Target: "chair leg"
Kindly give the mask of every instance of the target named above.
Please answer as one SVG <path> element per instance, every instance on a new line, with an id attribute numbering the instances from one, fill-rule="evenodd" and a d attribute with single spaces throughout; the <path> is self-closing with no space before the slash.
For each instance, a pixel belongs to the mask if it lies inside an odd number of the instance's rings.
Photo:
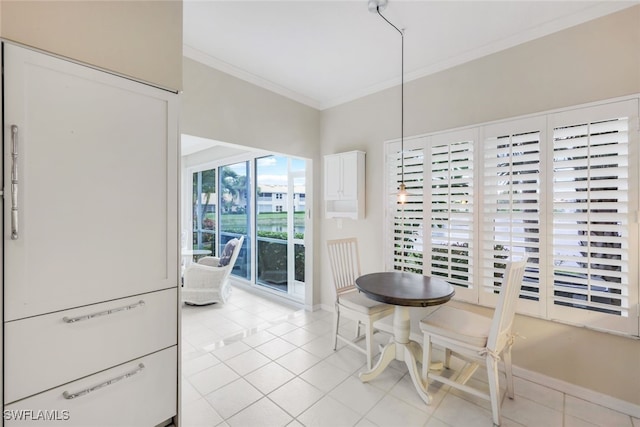
<path id="1" fill-rule="evenodd" d="M 357 321 L 356 326 L 356 333 L 355 338 L 361 337 L 360 336 L 360 332 L 361 322 L 359 321 Z"/>
<path id="2" fill-rule="evenodd" d="M 431 362 L 431 356 L 432 348 L 431 344 L 430 335 L 424 333 L 423 347 L 422 370 L 422 379 L 427 387 L 428 385 L 428 373 Z"/>
<path id="3" fill-rule="evenodd" d="M 514 399 L 514 393 L 513 378 L 512 369 L 511 350 L 511 346 L 507 346 L 503 353 L 504 364 L 505 368 L 506 378 L 507 396 L 511 399 Z"/>
<path id="4" fill-rule="evenodd" d="M 493 418 L 493 422 L 495 426 L 500 426 L 500 397 L 499 380 L 498 361 L 489 355 L 486 356 L 486 365 L 488 377 L 490 396 Z"/>
<path id="5" fill-rule="evenodd" d="M 450 363 L 452 351 L 448 348 L 446 348 L 445 351 L 445 355 L 443 367 L 449 369 L 450 367 Z"/>
<path id="6" fill-rule="evenodd" d="M 372 369 L 372 364 L 374 344 L 373 333 L 373 322 L 369 321 L 364 326 L 366 327 L 365 334 L 366 353 L 367 363 L 367 367 L 370 372 Z"/>
<path id="7" fill-rule="evenodd" d="M 337 350 L 338 335 L 340 312 L 338 307 L 335 308 L 334 323 L 334 346 L 333 351 Z"/>

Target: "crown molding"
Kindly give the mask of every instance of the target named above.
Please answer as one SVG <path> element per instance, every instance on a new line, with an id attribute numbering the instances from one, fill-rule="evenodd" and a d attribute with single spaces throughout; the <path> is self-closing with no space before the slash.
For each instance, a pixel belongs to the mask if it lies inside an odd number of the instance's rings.
<path id="1" fill-rule="evenodd" d="M 322 109 L 321 103 L 316 100 L 303 95 L 258 76 L 227 63 L 190 46 L 183 44 L 183 56 L 240 79 L 290 99 L 318 110 Z"/>

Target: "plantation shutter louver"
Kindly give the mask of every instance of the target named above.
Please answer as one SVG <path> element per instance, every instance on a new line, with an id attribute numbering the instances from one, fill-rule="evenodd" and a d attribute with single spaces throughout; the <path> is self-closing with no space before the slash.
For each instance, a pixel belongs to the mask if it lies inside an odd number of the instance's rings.
<path id="1" fill-rule="evenodd" d="M 482 304 L 495 305 L 506 262 L 511 259 L 523 259 L 528 261 L 519 298 L 536 302 L 540 300 L 541 196 L 541 139 L 545 125 L 542 119 L 529 119 L 502 125 L 490 126 L 485 129 L 483 153 L 483 210 L 482 291 L 479 297 Z M 526 310 L 524 301 L 518 305 L 526 311 L 536 314 L 541 311 L 538 303 Z"/>
<path id="2" fill-rule="evenodd" d="M 638 272 L 631 270 L 629 255 L 637 255 L 637 236 L 632 236 L 630 214 L 637 211 L 637 202 L 632 203 L 630 188 L 630 121 L 628 115 L 612 115 L 618 112 L 592 108 L 590 120 L 555 119 L 553 127 L 553 185 L 554 189 L 553 220 L 553 316 L 561 319 L 614 330 L 622 329 L 630 316 L 629 282 Z"/>
<path id="3" fill-rule="evenodd" d="M 408 195 L 406 203 L 401 205 L 397 200 L 398 187 L 402 179 L 400 143 L 388 145 L 387 163 L 387 209 L 388 215 L 391 220 L 390 232 L 392 245 L 388 250 L 391 254 L 385 258 L 392 260 L 387 269 L 398 270 L 422 274 L 424 270 L 423 261 L 424 229 L 424 139 L 414 139 L 404 142 L 404 181 Z"/>
<path id="4" fill-rule="evenodd" d="M 430 262 L 430 275 L 443 278 L 455 286 L 458 299 L 475 300 L 475 292 L 469 292 L 474 286 L 473 272 L 474 268 L 474 170 L 473 163 L 476 132 L 463 131 L 434 137 L 429 143 L 430 159 L 429 163 L 430 173 L 430 194 L 427 198 L 430 214 L 430 239 L 426 245 Z"/>

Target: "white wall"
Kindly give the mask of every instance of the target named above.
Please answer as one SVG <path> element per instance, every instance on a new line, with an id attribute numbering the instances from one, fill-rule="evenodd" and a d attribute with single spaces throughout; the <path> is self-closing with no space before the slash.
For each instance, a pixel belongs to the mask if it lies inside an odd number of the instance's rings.
<path id="1" fill-rule="evenodd" d="M 640 5 L 606 17 L 572 28 L 406 84 L 405 89 L 405 135 L 421 134 L 631 94 L 640 93 Z M 517 329 L 529 339 L 518 343 L 514 350 L 514 363 L 524 368 L 640 405 L 640 341 L 520 316 L 517 320 Z M 327 239 L 354 236 L 359 239 L 363 274 L 381 269 L 383 257 L 383 197 L 383 141 L 399 137 L 400 109 L 399 88 L 392 88 L 322 112 L 320 155 L 353 150 L 366 151 L 366 218 L 361 221 L 344 220 L 342 229 L 335 220 L 322 220 L 322 248 Z M 322 304 L 330 308 L 333 295 L 326 254 L 321 251 Z"/>

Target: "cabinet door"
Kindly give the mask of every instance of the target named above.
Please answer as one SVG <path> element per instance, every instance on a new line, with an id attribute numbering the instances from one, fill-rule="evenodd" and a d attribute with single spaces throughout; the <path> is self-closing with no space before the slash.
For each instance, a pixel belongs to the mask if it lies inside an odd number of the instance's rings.
<path id="1" fill-rule="evenodd" d="M 358 197 L 358 172 L 359 174 L 358 156 L 357 152 L 344 153 L 341 157 L 342 165 L 342 198 L 348 200 L 356 200 Z"/>
<path id="2" fill-rule="evenodd" d="M 177 286 L 177 152 L 177 95 L 90 68 L 10 45 L 4 45 L 4 127 L 5 201 L 4 205 L 5 321 Z M 12 178 L 17 178 L 17 204 L 12 206 Z M 12 220 L 12 207 L 17 209 L 17 223 Z M 17 177 L 11 175 L 13 160 L 17 169 Z"/>
<path id="3" fill-rule="evenodd" d="M 330 155 L 324 157 L 325 165 L 325 200 L 338 200 L 341 198 L 342 190 L 342 161 L 340 155 Z"/>

